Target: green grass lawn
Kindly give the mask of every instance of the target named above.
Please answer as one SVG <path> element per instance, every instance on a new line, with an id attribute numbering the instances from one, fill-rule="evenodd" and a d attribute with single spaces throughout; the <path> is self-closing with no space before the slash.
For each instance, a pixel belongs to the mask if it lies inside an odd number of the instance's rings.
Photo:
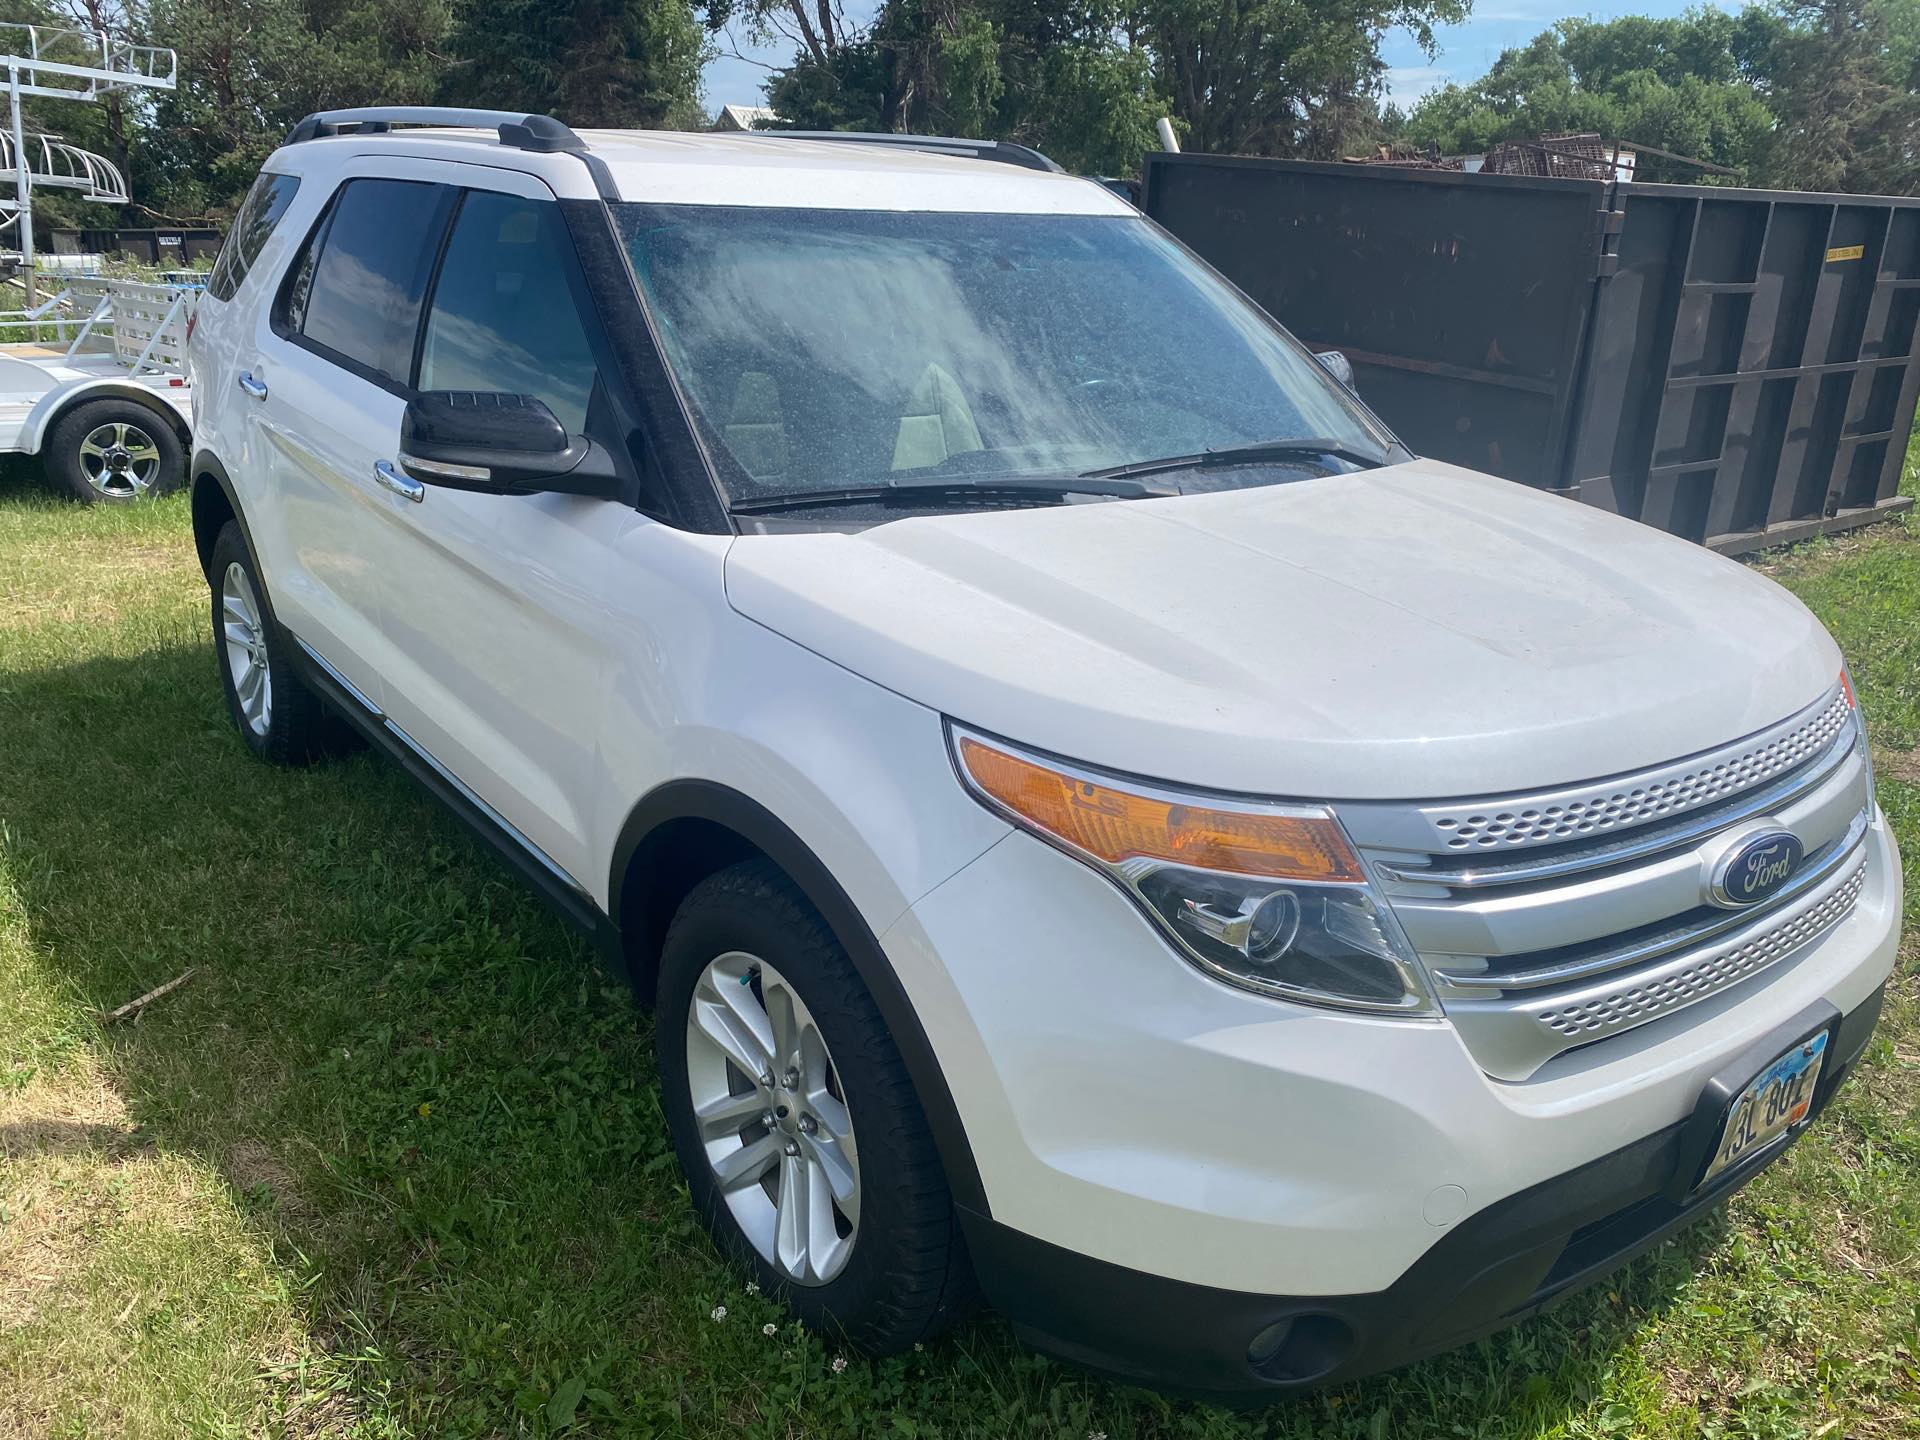
<path id="1" fill-rule="evenodd" d="M 804 1333 L 721 1262 L 690 1220 L 661 1115 L 647 1019 L 572 937 L 393 769 L 365 755 L 299 774 L 259 766 L 228 727 L 209 649 L 207 605 L 180 499 L 129 511 L 84 510 L 14 481 L 0 491 L 0 1436 L 684 1434 L 978 1436 L 1887 1436 L 1920 1434 L 1920 1018 L 1910 944 L 1867 1064 L 1814 1133 L 1731 1205 L 1603 1286 L 1497 1338 L 1397 1374 L 1240 1416 L 1104 1384 L 1024 1351 L 991 1315 L 914 1355 L 874 1364 Z M 1911 896 L 1920 879 L 1920 523 L 1899 522 L 1765 563 L 1819 611 L 1848 651 L 1875 733 L 1881 797 L 1906 846 Z M 193 978 L 132 1023 L 103 1027 L 96 1015 L 192 968 Z"/>

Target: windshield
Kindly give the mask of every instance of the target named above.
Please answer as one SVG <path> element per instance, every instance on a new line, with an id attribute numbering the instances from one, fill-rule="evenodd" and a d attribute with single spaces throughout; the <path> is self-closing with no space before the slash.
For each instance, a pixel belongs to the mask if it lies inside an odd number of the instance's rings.
<path id="1" fill-rule="evenodd" d="M 613 208 L 674 370 L 733 502 L 827 491 L 1006 479 L 1077 475 L 1143 461 L 1307 437 L 1378 453 L 1391 442 L 1316 361 L 1227 285 L 1144 219 L 1132 216 L 1014 215 L 625 204 Z M 1219 467 L 1170 477 L 1170 489 L 1219 489 L 1289 477 L 1268 469 Z M 1340 462 L 1307 454 L 1269 459 L 1298 475 L 1343 469 Z"/>

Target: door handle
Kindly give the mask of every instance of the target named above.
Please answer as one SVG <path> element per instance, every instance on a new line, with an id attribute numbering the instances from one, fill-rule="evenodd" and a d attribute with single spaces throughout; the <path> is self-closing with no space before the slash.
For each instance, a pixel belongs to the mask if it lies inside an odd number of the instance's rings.
<path id="1" fill-rule="evenodd" d="M 246 394 L 255 399 L 265 399 L 270 391 L 267 383 L 256 378 L 248 371 L 242 371 L 237 378 L 238 387 Z"/>
<path id="2" fill-rule="evenodd" d="M 376 461 L 373 468 L 376 480 L 385 488 L 406 499 L 418 503 L 423 501 L 427 486 L 401 472 L 387 460 Z"/>

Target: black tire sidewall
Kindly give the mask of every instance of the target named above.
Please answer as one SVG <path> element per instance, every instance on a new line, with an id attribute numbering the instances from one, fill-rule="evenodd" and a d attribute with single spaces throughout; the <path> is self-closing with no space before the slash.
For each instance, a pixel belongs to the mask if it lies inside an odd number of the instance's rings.
<path id="1" fill-rule="evenodd" d="M 888 1294 L 893 1238 L 930 1218 L 914 1211 L 890 1173 L 890 1139 L 902 1123 L 887 1100 L 889 1087 L 866 1049 L 854 1041 L 860 1025 L 842 1002 L 851 985 L 871 1005 L 849 959 L 816 915 L 814 934 L 798 933 L 781 910 L 740 903 L 705 903 L 698 889 L 674 922 L 662 952 L 656 1016 L 656 1045 L 665 1113 L 695 1207 L 722 1250 L 751 1269 L 764 1289 L 780 1294 L 808 1327 L 846 1334 L 872 1349 L 875 1343 L 861 1335 Z M 694 989 L 704 965 L 717 956 L 738 949 L 772 964 L 802 998 L 818 1026 L 839 1074 L 858 1145 L 862 1206 L 853 1251 L 844 1270 L 826 1285 L 793 1284 L 762 1257 L 740 1229 L 715 1182 L 693 1116 L 686 1069 L 686 1021 Z"/>
<path id="2" fill-rule="evenodd" d="M 43 450 L 45 467 L 49 475 L 66 490 L 86 503 L 126 504 L 171 493 L 179 488 L 185 477 L 184 451 L 174 426 L 155 409 L 135 401 L 109 398 L 83 402 L 58 417 L 49 430 Z M 137 425 L 152 438 L 161 458 L 155 482 L 145 495 L 114 496 L 96 490 L 88 479 L 78 450 L 87 435 L 100 426 L 118 422 Z"/>

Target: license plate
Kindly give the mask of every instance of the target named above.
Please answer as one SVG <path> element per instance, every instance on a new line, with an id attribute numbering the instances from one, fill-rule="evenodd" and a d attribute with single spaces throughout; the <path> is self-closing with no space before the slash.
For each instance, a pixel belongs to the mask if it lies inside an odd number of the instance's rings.
<path id="1" fill-rule="evenodd" d="M 1703 1185 L 1719 1173 L 1769 1147 L 1805 1120 L 1814 1096 L 1830 1036 L 1824 1030 L 1779 1056 L 1759 1073 L 1730 1104 L 1717 1152 L 1702 1181 Z"/>

